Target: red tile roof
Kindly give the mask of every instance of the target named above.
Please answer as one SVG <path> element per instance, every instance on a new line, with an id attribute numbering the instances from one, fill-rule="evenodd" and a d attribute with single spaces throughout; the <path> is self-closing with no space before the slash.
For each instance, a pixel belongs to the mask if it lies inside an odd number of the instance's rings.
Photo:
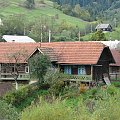
<path id="1" fill-rule="evenodd" d="M 58 59 L 58 63 L 65 64 L 97 64 L 97 63 L 102 52 L 105 47 L 106 46 L 101 43 L 97 42 L 54 42 L 50 43 L 42 43 L 41 46 L 44 47 L 48 47 L 53 48 L 57 55 Z"/>
<path id="2" fill-rule="evenodd" d="M 6 55 L 8 54 L 15 53 L 17 51 L 21 51 L 19 50 L 24 49 L 26 50 L 28 55 L 29 55 L 33 52 L 36 47 L 39 47 L 52 48 L 57 56 L 58 60 L 58 63 L 63 64 L 97 64 L 97 63 L 102 52 L 105 47 L 106 46 L 101 43 L 97 42 L 57 42 L 45 43 L 41 43 L 41 46 L 40 43 L 12 43 L 4 42 L 6 43 L 1 42 L 0 45 L 0 63 L 5 63 L 9 62 L 8 56 L 7 58 Z M 21 62 L 25 62 L 23 61 L 27 58 L 23 58 L 22 57 Z"/>
<path id="3" fill-rule="evenodd" d="M 22 55 L 20 56 L 21 58 L 20 57 L 19 62 L 24 63 L 26 62 L 24 61 L 26 57 L 28 55 L 36 48 L 34 47 L 38 47 L 40 45 L 36 43 L 18 43 L 12 42 L 14 43 L 6 42 L 0 42 L 0 63 L 11 63 L 9 62 L 14 63 L 15 61 L 15 60 L 8 57 L 11 56 L 16 53 L 23 52 L 25 53 L 22 53 L 26 55 L 26 56 L 23 57 Z"/>
<path id="4" fill-rule="evenodd" d="M 110 64 L 110 66 L 120 66 L 120 51 L 119 51 L 115 49 L 111 49 L 111 52 L 115 61 L 115 64 Z"/>

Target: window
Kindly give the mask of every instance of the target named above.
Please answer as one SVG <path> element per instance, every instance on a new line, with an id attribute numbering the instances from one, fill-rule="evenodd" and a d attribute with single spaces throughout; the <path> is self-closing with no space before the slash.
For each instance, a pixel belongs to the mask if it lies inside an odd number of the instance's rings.
<path id="1" fill-rule="evenodd" d="M 25 66 L 25 73 L 29 73 L 29 66 Z"/>
<path id="2" fill-rule="evenodd" d="M 65 66 L 64 69 L 64 73 L 69 74 L 71 74 L 71 66 Z"/>
<path id="3" fill-rule="evenodd" d="M 78 69 L 78 75 L 85 75 L 86 73 L 85 66 L 79 66 Z"/>

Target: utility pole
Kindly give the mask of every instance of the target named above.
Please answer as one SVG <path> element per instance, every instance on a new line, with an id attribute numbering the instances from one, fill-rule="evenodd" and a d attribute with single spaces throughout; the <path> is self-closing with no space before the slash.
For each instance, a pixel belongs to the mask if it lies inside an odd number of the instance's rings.
<path id="1" fill-rule="evenodd" d="M 24 22 L 24 33 L 22 34 L 26 35 L 26 31 L 25 24 Z"/>
<path id="2" fill-rule="evenodd" d="M 51 41 L 51 30 L 49 28 L 49 44 Z"/>
<path id="3" fill-rule="evenodd" d="M 42 29 L 42 24 L 41 26 L 41 43 L 43 38 Z"/>
<path id="4" fill-rule="evenodd" d="M 80 29 L 78 34 L 79 42 L 80 40 Z"/>
<path id="5" fill-rule="evenodd" d="M 92 22 L 91 25 L 91 34 L 93 31 Z"/>
<path id="6" fill-rule="evenodd" d="M 113 21 L 114 21 L 115 29 L 117 26 L 117 19 L 115 17 Z"/>

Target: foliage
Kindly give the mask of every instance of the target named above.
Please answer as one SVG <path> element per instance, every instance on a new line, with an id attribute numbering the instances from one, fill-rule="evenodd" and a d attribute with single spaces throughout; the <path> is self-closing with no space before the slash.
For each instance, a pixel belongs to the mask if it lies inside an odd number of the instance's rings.
<path id="1" fill-rule="evenodd" d="M 11 105 L 2 100 L 0 100 L 0 120 L 18 120 L 19 119 L 19 115 L 16 109 Z"/>
<path id="2" fill-rule="evenodd" d="M 119 99 L 120 94 L 120 90 L 112 86 L 105 89 L 101 88 L 95 88 L 90 90 L 90 92 L 88 89 L 87 96 L 83 96 L 85 95 L 85 93 L 80 95 L 76 98 L 71 98 L 62 100 L 60 99 L 55 100 L 55 99 L 49 103 L 41 99 L 40 98 L 40 103 L 36 105 L 36 104 L 29 107 L 25 109 L 22 113 L 22 115 L 21 120 L 31 119 L 32 120 L 36 119 L 37 120 L 41 119 L 44 120 L 72 120 L 84 120 L 82 119 L 88 120 L 86 119 L 93 120 L 105 120 L 103 119 L 110 120 L 117 120 L 119 119 L 120 107 L 120 97 Z M 114 96 L 110 93 L 108 93 L 109 89 L 110 89 L 113 88 L 114 88 L 116 92 L 115 92 Z M 91 96 L 93 97 L 90 97 Z"/>
<path id="3" fill-rule="evenodd" d="M 61 94 L 62 90 L 63 92 L 64 86 L 64 82 L 62 76 L 63 73 L 60 73 L 58 69 L 56 69 L 52 68 L 48 70 L 44 79 L 46 80 L 44 81 L 50 85 L 50 88 L 48 89 L 49 93 L 54 94 L 52 95 L 57 95 Z"/>
<path id="4" fill-rule="evenodd" d="M 45 3 L 45 7 L 42 7 L 30 10 L 24 8 L 23 5 L 23 0 L 17 1 L 19 0 L 11 0 L 13 1 L 9 1 L 9 6 L 4 7 L 0 8 L 2 9 L 1 13 L 2 17 L 3 26 L 0 26 L 2 32 L 0 32 L 1 36 L 1 38 L 3 34 L 18 35 L 26 35 L 34 39 L 35 41 L 40 42 L 40 41 L 47 42 L 48 40 L 48 31 L 51 30 L 51 35 L 52 41 L 59 41 L 78 40 L 78 32 L 75 32 L 79 29 L 82 31 L 87 24 L 88 22 L 82 20 L 77 18 L 66 15 L 62 12 L 53 8 L 53 6 L 48 4 L 52 4 L 52 2 L 48 1 L 44 1 Z M 36 5 L 39 4 L 40 0 L 36 0 L 38 1 L 35 1 Z M 68 34 L 65 36 L 66 31 L 69 31 L 66 33 L 70 33 L 68 37 Z M 78 28 L 76 28 L 74 27 L 78 26 Z M 8 24 L 5 23 L 7 22 Z M 65 33 L 64 31 L 65 29 Z M 66 20 L 68 21 L 65 21 Z"/>
<path id="5" fill-rule="evenodd" d="M 41 17 L 34 22 L 33 23 L 31 27 L 31 29 L 29 33 L 29 36 L 33 38 L 34 38 L 35 41 L 40 42 L 47 42 L 48 40 L 48 32 L 50 28 L 51 30 L 50 25 L 49 21 L 48 23 L 47 21 L 50 19 L 46 17 Z M 51 25 L 52 27 L 52 24 Z"/>
<path id="6" fill-rule="evenodd" d="M 91 40 L 96 41 L 106 41 L 106 38 L 104 33 L 100 30 L 98 31 L 97 31 L 92 35 Z"/>
<path id="7" fill-rule="evenodd" d="M 33 9 L 35 7 L 35 3 L 34 0 L 26 0 L 25 3 L 26 8 L 31 9 Z"/>
<path id="8" fill-rule="evenodd" d="M 17 107 L 15 108 L 19 111 L 21 111 L 25 108 L 31 105 L 33 101 L 34 102 L 38 100 L 37 99 L 40 97 L 38 96 L 43 96 L 49 93 L 48 92 L 48 91 L 41 89 L 38 88 L 37 84 L 34 84 L 30 85 L 23 87 L 20 89 L 16 91 L 12 91 L 5 94 L 2 98 L 6 103 L 10 104 L 15 107 Z"/>
<path id="9" fill-rule="evenodd" d="M 112 84 L 116 87 L 120 87 L 120 82 L 115 82 L 117 81 L 114 82 L 113 80 Z"/>
<path id="10" fill-rule="evenodd" d="M 64 7 L 63 6 L 67 6 L 66 7 L 67 10 L 65 10 L 70 12 L 68 12 L 65 13 L 69 15 L 80 17 L 80 16 L 83 18 L 81 19 L 91 20 L 95 20 L 99 18 L 110 19 L 115 17 L 107 14 L 109 14 L 109 12 L 117 15 L 115 16 L 118 16 L 119 12 L 117 12 L 117 10 L 119 11 L 119 7 L 118 7 L 120 3 L 120 1 L 118 0 L 94 0 L 96 1 L 90 0 L 68 0 L 70 1 L 64 0 L 53 0 L 51 1 L 57 2 L 59 6 L 60 6 L 62 7 L 57 7 L 60 8 L 64 11 Z M 68 4 L 70 7 L 71 5 L 71 9 L 73 11 L 71 15 L 71 11 L 70 11 L 69 10 Z M 84 17 L 80 15 L 80 14 L 85 15 Z"/>
<path id="11" fill-rule="evenodd" d="M 38 81 L 39 85 L 44 83 L 44 75 L 46 74 L 47 70 L 51 63 L 49 57 L 45 55 L 41 54 L 40 55 L 39 53 L 35 55 L 30 58 L 29 61 L 30 70 L 31 74 L 33 74 L 37 79 L 38 77 Z"/>
<path id="12" fill-rule="evenodd" d="M 18 105 L 23 101 L 29 96 L 33 93 L 33 91 L 38 89 L 38 87 L 36 86 L 31 86 L 27 85 L 29 86 L 23 87 L 20 89 L 16 91 L 16 90 L 11 91 L 5 94 L 2 98 L 4 100 L 9 104 L 13 104 L 11 105 L 16 106 Z"/>
<path id="13" fill-rule="evenodd" d="M 9 16 L 4 19 L 3 20 L 3 25 L 0 25 L 0 34 L 1 36 L 6 34 L 11 35 L 17 34 L 18 35 L 23 35 L 24 34 L 24 30 L 25 24 L 24 26 L 25 22 L 25 16 L 21 14 L 16 14 L 18 15 L 13 15 Z"/>

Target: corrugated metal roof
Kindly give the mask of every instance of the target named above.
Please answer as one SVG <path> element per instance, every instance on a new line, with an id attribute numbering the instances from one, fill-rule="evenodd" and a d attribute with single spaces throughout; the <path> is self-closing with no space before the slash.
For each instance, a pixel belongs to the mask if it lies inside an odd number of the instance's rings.
<path id="1" fill-rule="evenodd" d="M 22 43 L 31 42 L 35 42 L 33 39 L 27 36 L 23 36 L 9 35 L 3 35 L 3 39 L 7 42 L 24 42 Z"/>
<path id="2" fill-rule="evenodd" d="M 95 29 L 108 28 L 110 24 L 98 24 Z"/>
<path id="3" fill-rule="evenodd" d="M 108 47 L 112 49 L 117 49 L 119 44 L 120 44 L 120 41 L 116 40 L 114 41 L 98 41 L 106 45 L 106 46 L 110 46 Z"/>

